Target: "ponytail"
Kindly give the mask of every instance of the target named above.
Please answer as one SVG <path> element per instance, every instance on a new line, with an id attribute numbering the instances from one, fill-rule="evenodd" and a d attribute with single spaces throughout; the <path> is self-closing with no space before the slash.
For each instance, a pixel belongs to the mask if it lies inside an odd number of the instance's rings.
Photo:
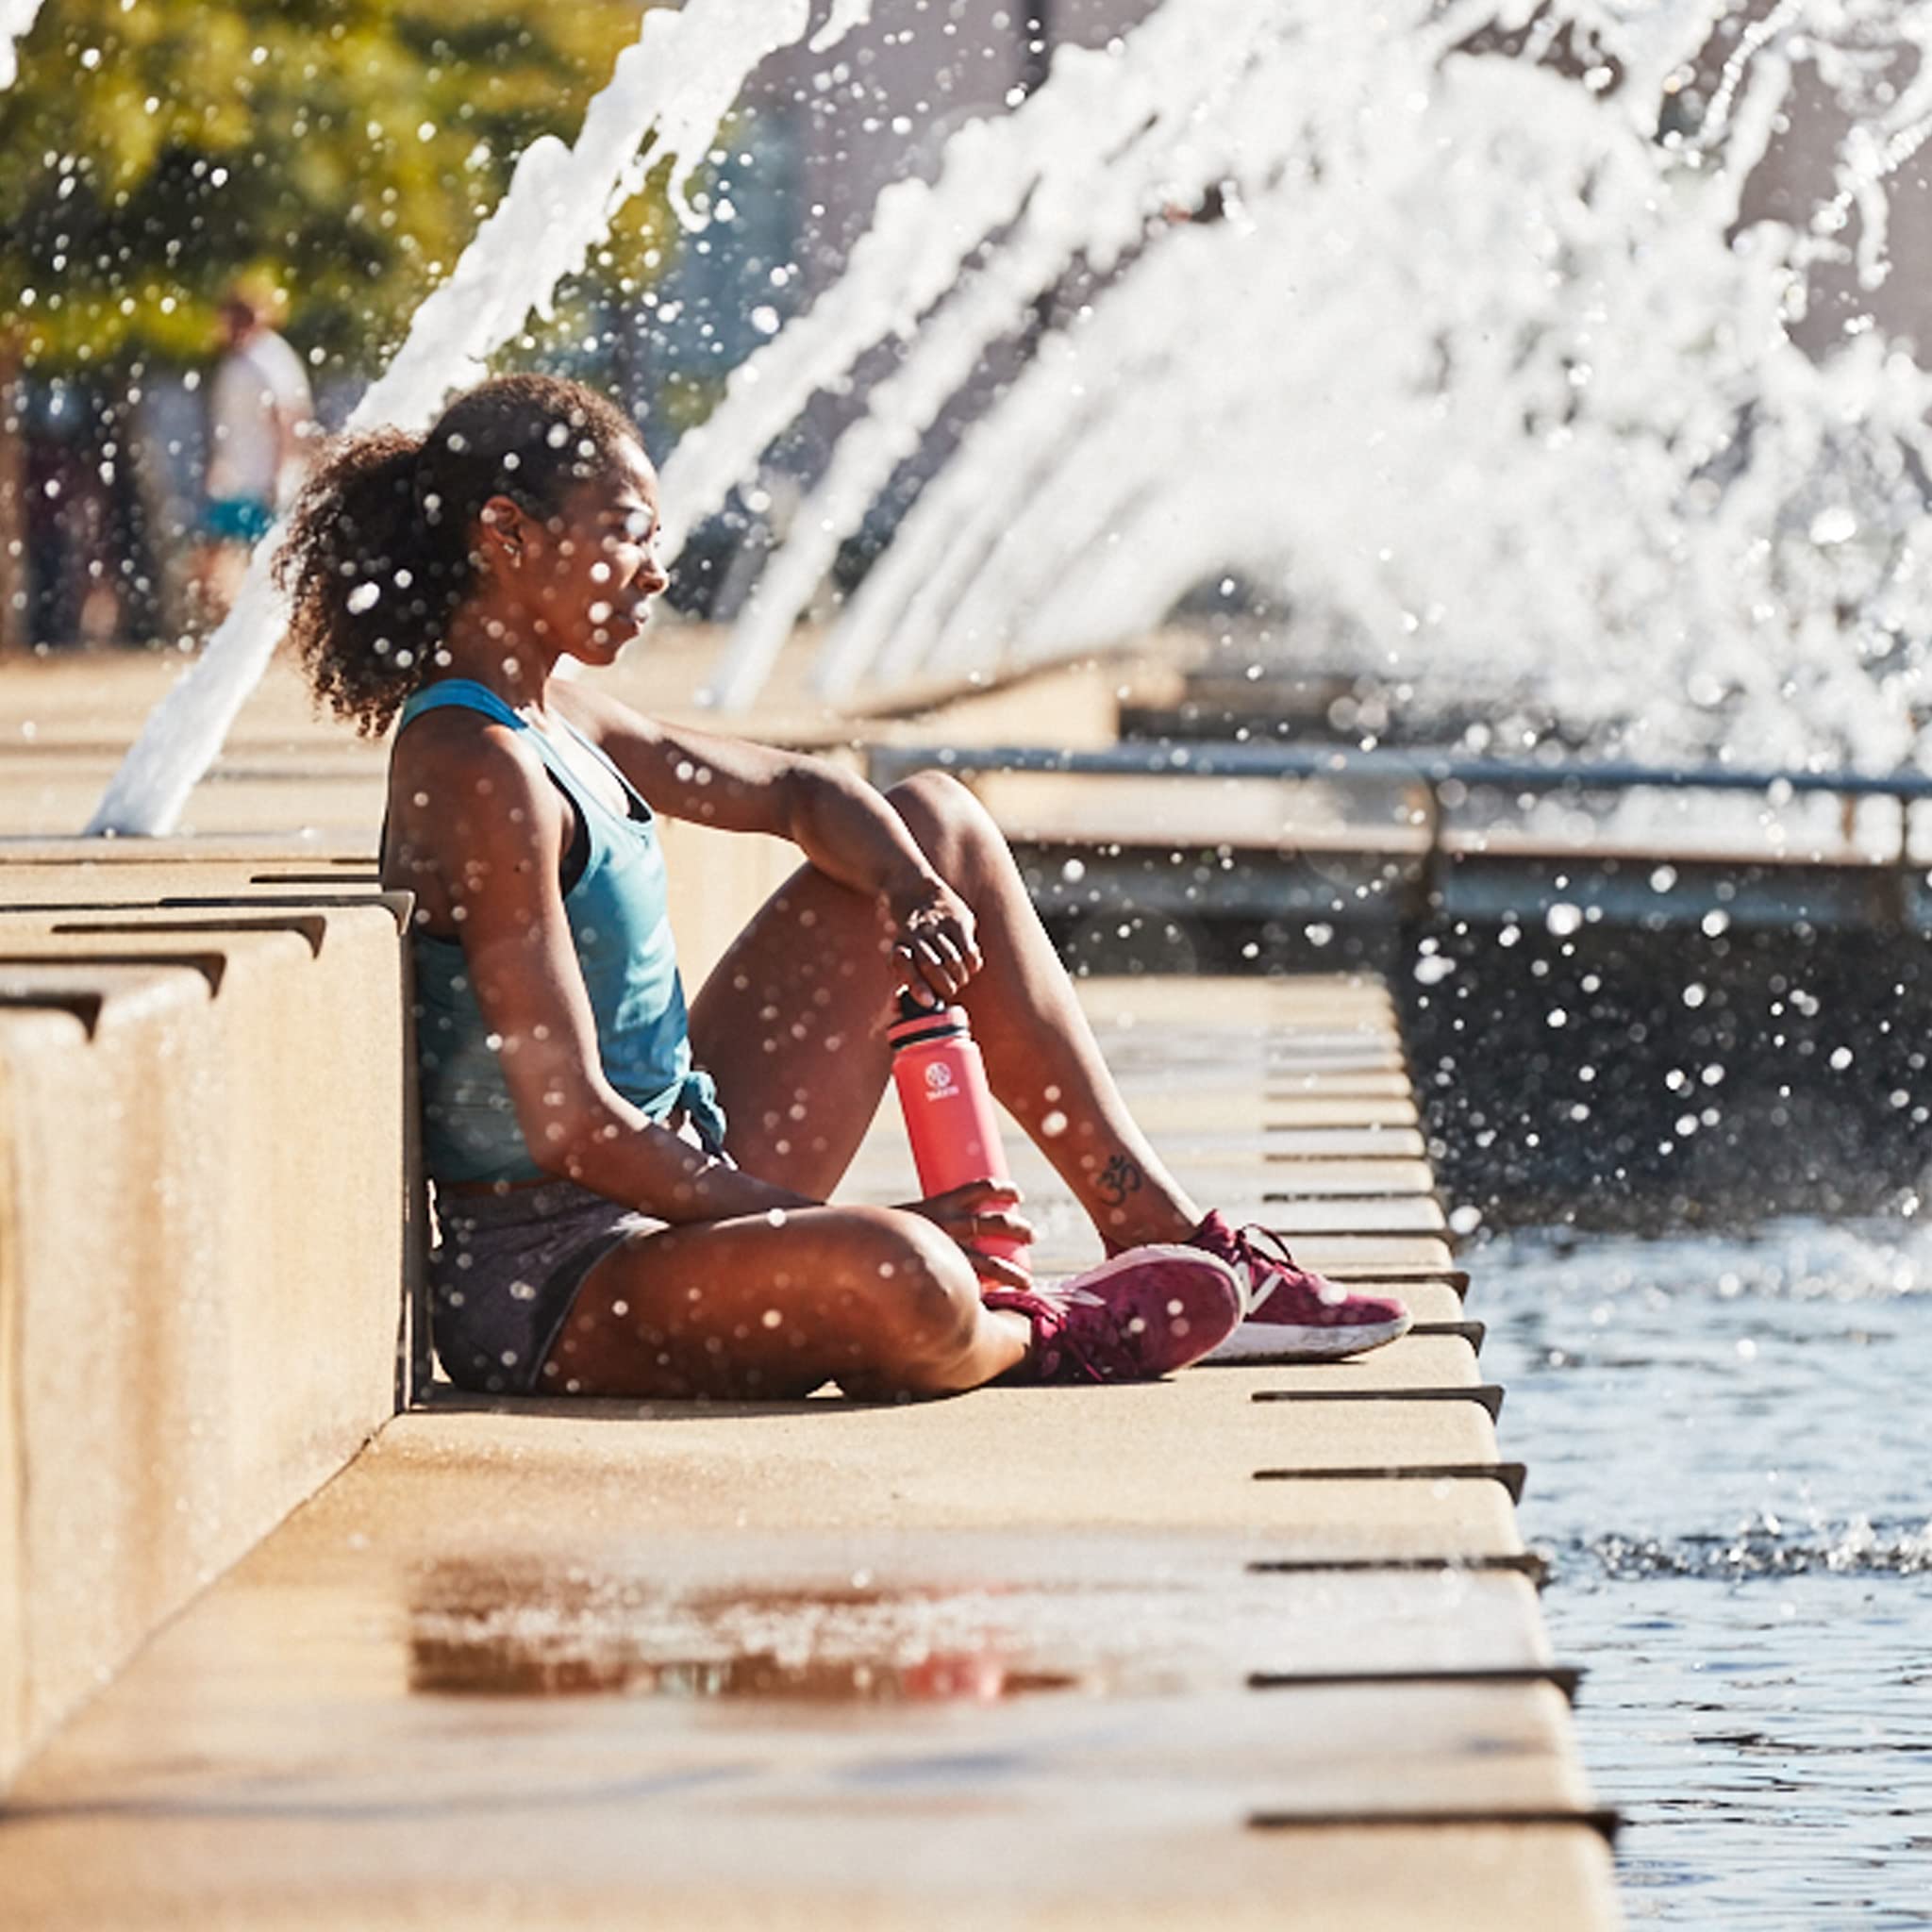
<path id="1" fill-rule="evenodd" d="M 316 696 L 367 736 L 380 736 L 430 669 L 447 621 L 469 587 L 472 571 L 466 531 L 441 517 L 433 524 L 424 512 L 417 479 L 426 438 L 387 427 L 343 439 L 326 451 L 295 504 L 275 570 L 291 605 L 290 636 Z"/>

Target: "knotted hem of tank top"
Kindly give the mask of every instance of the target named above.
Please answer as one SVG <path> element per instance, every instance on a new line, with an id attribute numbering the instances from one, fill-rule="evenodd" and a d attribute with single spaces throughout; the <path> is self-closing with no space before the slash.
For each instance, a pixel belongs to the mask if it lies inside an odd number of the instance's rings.
<path id="1" fill-rule="evenodd" d="M 728 1125 L 712 1077 L 706 1069 L 693 1067 L 675 1085 L 654 1099 L 646 1111 L 660 1124 L 680 1113 L 693 1125 L 709 1154 L 724 1155 Z"/>

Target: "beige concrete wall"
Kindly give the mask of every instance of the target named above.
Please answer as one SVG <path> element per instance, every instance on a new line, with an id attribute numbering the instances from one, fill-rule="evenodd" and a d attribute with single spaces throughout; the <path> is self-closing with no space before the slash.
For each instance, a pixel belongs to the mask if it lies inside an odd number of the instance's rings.
<path id="1" fill-rule="evenodd" d="M 798 849 L 787 841 L 757 835 L 724 833 L 685 822 L 660 821 L 660 837 L 668 875 L 668 908 L 687 991 L 693 996 L 723 953 L 761 904 L 802 863 Z"/>
<path id="2" fill-rule="evenodd" d="M 148 1634 L 337 1470 L 393 1408 L 407 1266 L 404 990 L 396 906 L 374 903 L 294 910 L 119 908 L 107 914 L 0 914 L 0 1778 L 125 1660 Z"/>

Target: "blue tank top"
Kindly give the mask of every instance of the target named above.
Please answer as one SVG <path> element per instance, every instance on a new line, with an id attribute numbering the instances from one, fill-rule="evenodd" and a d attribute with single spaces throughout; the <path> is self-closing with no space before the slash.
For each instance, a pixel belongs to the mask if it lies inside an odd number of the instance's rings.
<path id="1" fill-rule="evenodd" d="M 565 908 L 595 1021 L 602 1068 L 612 1089 L 654 1121 L 683 1108 L 710 1146 L 722 1150 L 726 1126 L 709 1075 L 692 1067 L 686 1008 L 667 911 L 665 868 L 651 809 L 603 751 L 575 726 L 566 726 L 615 774 L 631 802 L 631 815 L 620 817 L 585 788 L 545 737 L 485 687 L 469 679 L 445 679 L 418 691 L 404 706 L 398 730 L 426 710 L 453 706 L 473 709 L 522 734 L 577 812 L 585 863 L 565 895 Z M 412 939 L 423 1155 L 428 1175 L 441 1182 L 527 1181 L 544 1178 L 522 1134 L 491 1036 L 474 992 L 461 943 L 416 930 Z"/>

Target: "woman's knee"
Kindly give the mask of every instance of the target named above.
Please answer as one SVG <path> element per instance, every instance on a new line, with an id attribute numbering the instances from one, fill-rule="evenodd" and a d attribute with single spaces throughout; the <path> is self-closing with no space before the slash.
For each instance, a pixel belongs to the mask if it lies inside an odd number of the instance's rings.
<path id="1" fill-rule="evenodd" d="M 875 1311 L 881 1340 L 908 1360 L 949 1357 L 970 1344 L 980 1308 L 978 1285 L 970 1260 L 947 1236 L 922 1217 L 898 1209 L 851 1208 L 850 1252 L 862 1287 Z"/>
<path id="2" fill-rule="evenodd" d="M 1007 844 L 994 821 L 969 788 L 945 773 L 925 770 L 892 786 L 885 794 L 922 848 L 946 876 L 974 854 L 990 851 L 1004 852 Z"/>

